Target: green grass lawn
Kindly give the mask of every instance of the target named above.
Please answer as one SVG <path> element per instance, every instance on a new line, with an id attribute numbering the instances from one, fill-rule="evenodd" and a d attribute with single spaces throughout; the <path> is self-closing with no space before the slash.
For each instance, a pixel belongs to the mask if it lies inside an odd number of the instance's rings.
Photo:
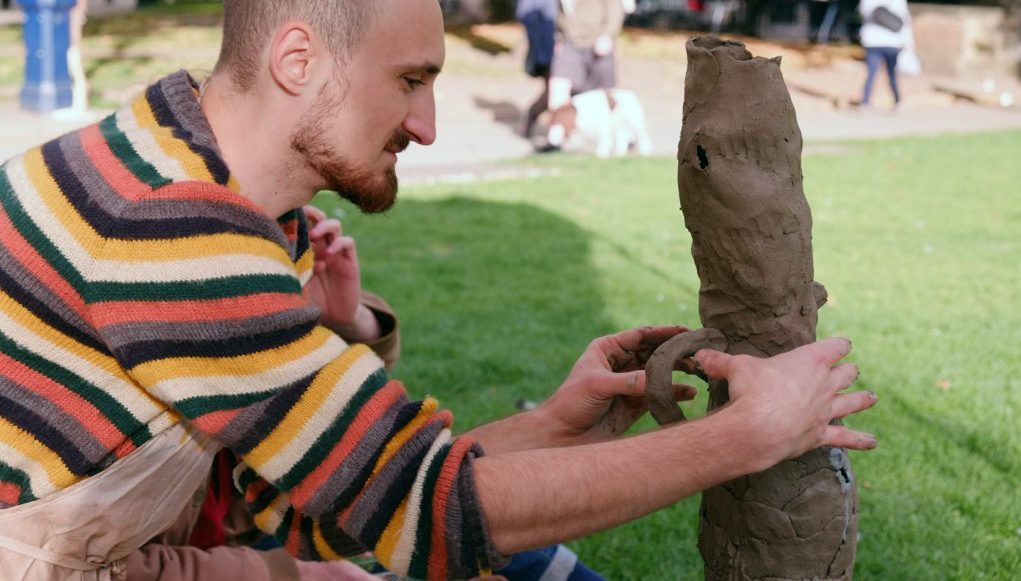
<path id="1" fill-rule="evenodd" d="M 880 435 L 880 447 L 872 453 L 852 453 L 861 497 L 857 579 L 1015 579 L 1021 568 L 1021 310 L 1021 163 L 1021 131 L 970 136 L 855 143 L 842 155 L 809 155 L 804 159 L 805 187 L 813 209 L 817 279 L 826 285 L 833 301 L 820 312 L 820 336 L 849 335 L 856 345 L 851 357 L 863 370 L 857 386 L 880 393 L 880 406 L 848 423 Z M 519 398 L 539 400 L 556 387 L 591 337 L 632 326 L 662 322 L 698 326 L 696 279 L 677 201 L 673 159 L 601 161 L 583 157 L 557 157 L 533 162 L 562 167 L 561 176 L 515 181 L 405 188 L 395 209 L 385 216 L 365 217 L 341 205 L 347 231 L 358 238 L 366 285 L 390 298 L 403 320 L 404 354 L 396 372 L 416 395 L 434 394 L 455 411 L 459 430 L 514 412 Z M 633 523 L 572 544 L 585 560 L 612 579 L 693 579 L 702 577 L 697 548 L 697 498 Z M 705 406 L 702 398 L 685 406 L 691 416 Z"/>

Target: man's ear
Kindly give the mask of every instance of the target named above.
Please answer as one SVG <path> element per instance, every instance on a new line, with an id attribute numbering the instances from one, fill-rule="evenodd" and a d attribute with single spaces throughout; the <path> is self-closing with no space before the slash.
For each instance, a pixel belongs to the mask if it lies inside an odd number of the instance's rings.
<path id="1" fill-rule="evenodd" d="M 292 95 L 302 94 L 313 83 L 313 64 L 317 54 L 313 41 L 313 32 L 307 24 L 300 22 L 288 22 L 279 28 L 273 38 L 269 48 L 269 72 L 275 83 L 283 90 Z"/>

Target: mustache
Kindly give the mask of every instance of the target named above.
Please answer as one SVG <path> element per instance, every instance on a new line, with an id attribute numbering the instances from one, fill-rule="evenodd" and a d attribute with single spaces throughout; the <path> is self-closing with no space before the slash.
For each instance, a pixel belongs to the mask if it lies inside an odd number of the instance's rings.
<path id="1" fill-rule="evenodd" d="M 409 145 L 411 141 L 410 135 L 405 130 L 397 130 L 388 142 L 386 148 L 387 150 L 399 153 L 405 150 Z"/>

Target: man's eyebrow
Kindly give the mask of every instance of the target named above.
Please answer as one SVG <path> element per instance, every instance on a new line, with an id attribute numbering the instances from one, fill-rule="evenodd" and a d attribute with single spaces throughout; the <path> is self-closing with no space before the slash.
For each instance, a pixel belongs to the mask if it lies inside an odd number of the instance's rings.
<path id="1" fill-rule="evenodd" d="M 422 73 L 433 75 L 438 75 L 441 71 L 441 66 L 429 61 L 425 62 L 408 64 L 400 67 L 400 69 L 407 72 Z"/>

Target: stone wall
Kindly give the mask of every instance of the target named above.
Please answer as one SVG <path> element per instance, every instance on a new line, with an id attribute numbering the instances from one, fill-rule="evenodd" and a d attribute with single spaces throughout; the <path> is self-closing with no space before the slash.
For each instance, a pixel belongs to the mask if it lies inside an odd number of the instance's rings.
<path id="1" fill-rule="evenodd" d="M 1004 8 L 988 6 L 964 6 L 910 3 L 917 52 L 924 68 L 929 73 L 947 75 L 965 75 L 982 72 L 994 74 L 1012 72 L 1016 69 L 1021 39 L 1007 33 L 1004 26 L 1006 17 Z"/>
<path id="2" fill-rule="evenodd" d="M 453 24 L 473 24 L 486 22 L 491 18 L 490 0 L 441 0 L 441 4 L 444 14 L 446 22 Z"/>
<path id="3" fill-rule="evenodd" d="M 138 6 L 138 0 L 88 0 L 88 15 L 100 15 L 113 14 L 134 11 Z"/>

